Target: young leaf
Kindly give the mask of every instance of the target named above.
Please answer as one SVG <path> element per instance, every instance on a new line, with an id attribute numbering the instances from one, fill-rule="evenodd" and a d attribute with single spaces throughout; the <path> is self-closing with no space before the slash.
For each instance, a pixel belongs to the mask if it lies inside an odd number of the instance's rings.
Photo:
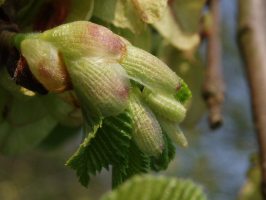
<path id="1" fill-rule="evenodd" d="M 148 175 L 144 176 L 136 176 L 129 180 L 113 191 L 108 193 L 101 198 L 101 200 L 137 200 L 135 199 L 144 200 L 156 200 L 154 199 L 163 200 L 207 200 L 207 199 L 203 192 L 201 187 L 189 180 L 182 179 L 178 179 L 162 177 L 155 177 Z"/>
<path id="2" fill-rule="evenodd" d="M 82 185 L 87 186 L 91 175 L 94 175 L 98 172 L 103 168 L 108 169 L 109 165 L 118 165 L 126 162 L 128 149 L 130 145 L 132 127 L 131 129 L 131 119 L 127 112 L 125 112 L 115 117 L 109 117 L 104 119 L 102 127 L 98 129 L 98 130 L 94 137 L 90 137 L 90 135 L 86 138 L 74 155 L 67 161 L 66 165 L 77 171 L 76 172 Z"/>
<path id="3" fill-rule="evenodd" d="M 151 169 L 155 171 L 159 171 L 167 169 L 168 166 L 171 161 L 175 156 L 175 147 L 169 137 L 165 134 L 164 133 L 163 137 L 165 145 L 165 147 L 160 157 L 151 157 Z"/>
<path id="4" fill-rule="evenodd" d="M 138 16 L 138 14 L 131 0 L 96 0 L 95 3 L 94 16 L 98 17 L 103 20 L 111 23 L 117 27 L 122 28 L 128 29 L 134 33 L 138 33 L 139 32 L 144 28 L 144 24 Z"/>
<path id="5" fill-rule="evenodd" d="M 119 185 L 121 184 L 129 178 L 134 175 L 148 172 L 150 169 L 150 158 L 139 150 L 139 149 L 132 139 L 128 152 L 127 160 L 123 163 L 113 166 L 112 171 L 112 187 L 115 188 Z"/>
<path id="6" fill-rule="evenodd" d="M 161 20 L 153 24 L 153 25 L 162 36 L 169 42 L 178 49 L 183 50 L 190 50 L 194 48 L 199 44 L 200 40 L 199 35 L 197 34 L 187 34 L 182 31 L 180 27 L 176 22 L 173 15 L 172 14 L 170 8 L 167 8 L 167 9 Z"/>

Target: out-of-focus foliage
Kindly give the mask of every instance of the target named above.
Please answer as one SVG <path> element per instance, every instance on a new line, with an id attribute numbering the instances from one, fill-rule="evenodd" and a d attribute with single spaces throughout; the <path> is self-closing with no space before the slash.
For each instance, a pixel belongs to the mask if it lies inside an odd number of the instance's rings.
<path id="1" fill-rule="evenodd" d="M 251 162 L 250 167 L 247 173 L 247 179 L 245 183 L 241 189 L 238 199 L 239 200 L 262 200 L 260 189 L 261 174 L 258 160 L 257 155 L 252 155 L 250 162 Z"/>
<path id="2" fill-rule="evenodd" d="M 141 199 L 149 200 L 160 199 L 167 199 L 172 200 L 176 199 L 181 200 L 194 200 L 192 199 L 201 200 L 206 200 L 206 198 L 202 191 L 202 189 L 191 181 L 187 180 L 178 179 L 161 177 L 143 176 L 136 176 L 129 180 L 113 191 L 105 195 L 101 200 L 122 200 L 126 199 L 130 200 Z"/>

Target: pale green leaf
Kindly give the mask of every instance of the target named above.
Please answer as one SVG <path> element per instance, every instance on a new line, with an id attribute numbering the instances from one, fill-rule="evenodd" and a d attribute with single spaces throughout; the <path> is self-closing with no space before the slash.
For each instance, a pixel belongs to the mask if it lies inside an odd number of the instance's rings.
<path id="1" fill-rule="evenodd" d="M 182 31 L 179 25 L 175 20 L 173 15 L 171 12 L 169 6 L 166 11 L 161 20 L 153 24 L 156 29 L 167 41 L 178 49 L 183 50 L 189 50 L 193 49 L 198 45 L 200 41 L 200 37 L 197 33 L 193 34 L 188 34 Z"/>
<path id="2" fill-rule="evenodd" d="M 144 24 L 138 16 L 137 12 L 134 6 L 133 5 L 131 0 L 97 0 L 95 2 L 93 15 L 107 22 L 111 23 L 117 27 L 122 28 L 126 28 L 130 30 L 134 33 L 136 33 L 140 32 L 144 28 Z"/>
<path id="3" fill-rule="evenodd" d="M 139 15 L 139 16 L 144 22 L 152 24 L 153 23 L 159 20 L 163 15 L 166 9 L 168 0 L 155 0 L 157 1 L 151 0 L 132 0 L 133 3 Z"/>
<path id="4" fill-rule="evenodd" d="M 126 182 L 116 189 L 108 193 L 101 198 L 101 200 L 137 200 L 135 199 L 142 200 L 157 200 L 155 199 L 162 200 L 205 200 L 207 199 L 203 192 L 201 187 L 189 180 L 161 177 L 156 177 L 147 175 L 145 176 L 138 176 L 134 177 Z"/>

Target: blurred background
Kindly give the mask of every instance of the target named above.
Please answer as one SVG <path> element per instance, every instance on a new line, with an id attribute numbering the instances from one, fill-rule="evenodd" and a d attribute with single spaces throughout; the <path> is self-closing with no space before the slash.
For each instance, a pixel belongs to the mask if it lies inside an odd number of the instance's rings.
<path id="1" fill-rule="evenodd" d="M 223 67 L 226 86 L 225 101 L 223 112 L 224 116 L 224 125 L 219 129 L 215 131 L 211 131 L 208 126 L 206 109 L 204 103 L 201 99 L 201 82 L 203 78 L 204 60 L 190 64 L 178 57 L 178 52 L 172 47 L 165 45 L 156 53 L 160 58 L 166 62 L 187 82 L 193 93 L 193 102 L 186 121 L 181 125 L 189 142 L 189 147 L 185 149 L 179 148 L 176 149 L 176 157 L 169 166 L 167 170 L 160 173 L 169 176 L 190 178 L 204 187 L 209 199 L 216 200 L 231 200 L 236 199 L 245 181 L 247 171 L 250 164 L 250 158 L 252 154 L 256 153 L 257 147 L 251 116 L 249 93 L 245 77 L 244 68 L 240 58 L 236 43 L 236 24 L 237 16 L 236 5 L 237 1 L 227 0 L 221 0 L 222 12 L 222 30 L 221 34 L 223 49 Z M 65 161 L 75 150 L 81 140 L 81 135 L 71 138 L 55 149 L 48 149 L 42 146 L 23 155 L 7 157 L 0 155 L 0 200 L 49 200 L 53 199 L 62 200 L 97 200 L 105 192 L 111 189 L 111 176 L 109 172 L 104 172 L 94 177 L 91 181 L 87 189 L 80 185 L 74 171 L 64 166 Z M 199 56 L 203 55 L 204 49 L 204 43 L 200 51 Z"/>

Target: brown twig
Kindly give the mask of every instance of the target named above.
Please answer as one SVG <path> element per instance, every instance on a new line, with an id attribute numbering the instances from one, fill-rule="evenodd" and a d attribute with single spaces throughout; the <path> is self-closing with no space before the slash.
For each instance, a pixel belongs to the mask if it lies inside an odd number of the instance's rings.
<path id="1" fill-rule="evenodd" d="M 205 73 L 205 80 L 203 86 L 203 96 L 207 104 L 209 111 L 209 126 L 213 129 L 220 127 L 223 121 L 221 110 L 222 104 L 224 100 L 224 85 L 222 72 L 221 65 L 221 55 L 220 32 L 220 21 L 219 4 L 219 0 L 210 0 L 208 3 L 210 12 L 212 19 L 212 26 L 209 28 L 207 36 L 208 41 L 207 52 L 207 67 Z"/>
<path id="2" fill-rule="evenodd" d="M 265 0 L 239 0 L 239 23 L 238 40 L 240 49 L 244 60 L 246 65 L 246 69 L 252 100 L 253 119 L 255 126 L 259 145 L 260 161 L 261 170 L 262 174 L 261 185 L 263 199 L 266 199 L 266 106 L 265 102 L 266 88 L 266 28 L 265 23 L 266 13 L 265 11 L 266 7 Z"/>

